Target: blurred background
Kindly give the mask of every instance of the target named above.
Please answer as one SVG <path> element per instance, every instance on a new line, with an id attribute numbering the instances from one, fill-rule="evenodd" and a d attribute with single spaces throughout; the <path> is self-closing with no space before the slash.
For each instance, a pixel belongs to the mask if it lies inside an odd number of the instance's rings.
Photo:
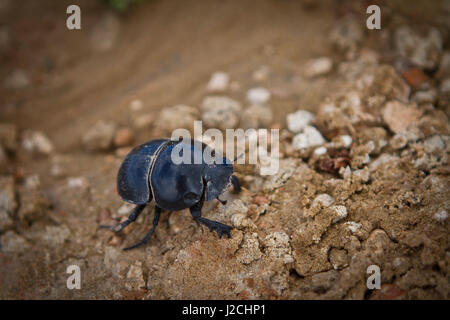
<path id="1" fill-rule="evenodd" d="M 120 299 L 163 298 L 271 298 L 275 299 L 328 298 L 449 298 L 448 185 L 450 66 L 450 1 L 407 1 L 267 0 L 261 1 L 59 0 L 0 0 L 0 202 L 0 298 L 113 298 Z M 155 138 L 165 137 L 181 126 L 192 130 L 193 120 L 203 120 L 205 128 L 280 128 L 282 172 L 274 178 L 259 176 L 256 169 L 245 166 L 236 169 L 245 189 L 242 196 L 230 195 L 226 208 L 213 203 L 204 214 L 234 226 L 233 240 L 220 240 L 193 222 L 188 211 L 164 216 L 153 240 L 144 249 L 124 254 L 120 248 L 141 238 L 149 227 L 153 205 L 131 230 L 120 236 L 97 230 L 98 223 L 117 223 L 128 215 L 132 207 L 123 204 L 115 189 L 115 179 L 120 163 L 133 146 Z M 375 263 L 383 266 L 383 290 L 371 293 L 365 286 L 365 266 Z M 72 263 L 81 266 L 83 274 L 82 290 L 67 290 L 65 268 Z M 66 29 L 67 7 L 76 3 L 81 9 L 81 30 Z M 367 30 L 367 6 L 377 4 L 381 9 L 381 30 Z M 345 207 L 334 211 L 325 210 L 331 203 Z"/>

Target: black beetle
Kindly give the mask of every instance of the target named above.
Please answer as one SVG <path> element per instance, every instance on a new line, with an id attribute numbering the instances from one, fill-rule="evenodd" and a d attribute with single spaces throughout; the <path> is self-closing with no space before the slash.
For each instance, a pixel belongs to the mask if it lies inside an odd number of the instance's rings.
<path id="1" fill-rule="evenodd" d="M 123 250 L 129 250 L 145 244 L 151 237 L 157 225 L 162 210 L 175 211 L 189 208 L 192 215 L 195 220 L 207 226 L 211 231 L 216 230 L 220 239 L 223 233 L 230 237 L 231 226 L 227 225 L 201 217 L 201 210 L 205 199 L 209 201 L 217 198 L 223 205 L 226 203 L 218 198 L 227 188 L 231 183 L 237 193 L 241 190 L 237 178 L 233 175 L 233 165 L 227 158 L 223 158 L 220 162 L 216 161 L 207 163 L 203 156 L 205 149 L 209 148 L 209 154 L 215 155 L 215 151 L 203 143 L 189 139 L 176 140 L 164 139 L 158 139 L 143 144 L 133 149 L 126 157 L 120 167 L 117 178 L 117 190 L 123 200 L 136 205 L 126 221 L 114 226 L 99 226 L 118 232 L 136 220 L 148 203 L 155 199 L 155 211 L 152 228 L 140 242 Z M 184 147 L 192 151 L 190 162 L 177 164 L 173 162 L 171 157 L 173 149 L 178 145 L 178 151 Z M 201 154 L 200 162 L 194 159 Z"/>

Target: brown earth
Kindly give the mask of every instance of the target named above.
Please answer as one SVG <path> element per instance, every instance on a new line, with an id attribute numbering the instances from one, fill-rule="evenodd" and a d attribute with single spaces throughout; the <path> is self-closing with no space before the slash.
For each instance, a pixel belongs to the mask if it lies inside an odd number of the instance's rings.
<path id="1" fill-rule="evenodd" d="M 40 299 L 171 299 L 450 299 L 449 208 L 450 168 L 449 83 L 450 7 L 446 1 L 418 1 L 415 6 L 406 5 L 404 1 L 379 2 L 382 9 L 382 30 L 369 30 L 365 27 L 366 9 L 370 3 L 347 1 L 146 1 L 118 15 L 99 1 L 78 1 L 82 11 L 82 30 L 70 31 L 65 27 L 66 7 L 74 1 L 0 1 L 0 36 L 1 61 L 0 68 L 0 175 L 0 299 Z M 117 236 L 97 225 L 116 223 L 128 215 L 115 187 L 116 172 L 129 147 L 171 133 L 159 120 L 161 110 L 181 104 L 195 107 L 179 117 L 202 118 L 199 111 L 212 73 L 218 71 L 228 72 L 232 84 L 222 93 L 247 107 L 246 91 L 256 86 L 270 89 L 271 127 L 281 129 L 281 150 L 280 171 L 274 176 L 260 176 L 256 167 L 235 165 L 244 190 L 238 195 L 226 192 L 227 206 L 212 200 L 204 210 L 204 216 L 233 226 L 232 239 L 220 238 L 193 220 L 188 210 L 164 213 L 152 240 L 144 247 L 125 252 L 120 249 L 139 241 L 151 226 L 153 203 L 137 221 Z M 287 130 L 286 116 L 299 109 L 311 111 L 316 117 L 312 123 L 326 139 L 326 154 L 316 154 L 313 147 L 295 151 L 291 142 L 295 134 Z M 432 28 L 438 30 L 441 48 L 426 49 L 425 57 L 415 58 L 409 50 L 401 51 L 395 31 L 404 24 L 423 36 Z M 127 128 L 115 136 L 116 148 L 108 143 L 103 151 L 83 147 L 83 135 L 100 120 L 115 124 L 110 129 Z M 333 62 L 332 69 L 316 76 L 305 74 L 309 60 L 325 56 Z M 75 264 L 81 268 L 81 290 L 66 289 L 67 267 Z M 35 130 L 48 136 L 51 146 L 31 152 L 26 142 Z M 381 268 L 381 290 L 369 290 L 366 285 L 367 269 L 372 264 Z M 351 147 L 340 141 L 342 135 L 352 136 Z M 426 37 L 413 47 L 426 46 Z M 421 65 L 422 60 L 434 66 Z"/>

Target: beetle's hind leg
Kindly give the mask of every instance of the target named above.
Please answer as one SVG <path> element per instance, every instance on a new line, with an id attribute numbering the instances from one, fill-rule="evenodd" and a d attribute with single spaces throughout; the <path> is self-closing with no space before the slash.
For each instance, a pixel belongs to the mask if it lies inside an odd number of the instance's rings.
<path id="1" fill-rule="evenodd" d="M 240 193 L 241 189 L 241 188 L 238 178 L 234 175 L 232 175 L 231 178 L 231 182 L 233 186 L 235 193 Z"/>
<path id="2" fill-rule="evenodd" d="M 162 210 L 162 209 L 157 206 L 155 206 L 155 210 L 154 214 L 153 225 L 152 229 L 147 233 L 143 239 L 136 244 L 132 246 L 124 248 L 123 250 L 130 250 L 138 247 L 142 245 L 146 244 L 151 237 L 155 230 L 157 225 L 158 225 L 160 214 Z"/>
<path id="3" fill-rule="evenodd" d="M 128 220 L 123 221 L 123 222 L 113 226 L 109 225 L 100 225 L 99 228 L 104 228 L 113 230 L 115 232 L 119 232 L 131 223 L 135 221 L 144 209 L 146 207 L 146 203 L 141 205 L 137 205 L 133 210 L 127 219 Z"/>
<path id="4" fill-rule="evenodd" d="M 232 228 L 232 227 L 221 223 L 216 221 L 214 221 L 201 217 L 201 210 L 203 205 L 204 199 L 204 195 L 203 195 L 200 201 L 196 204 L 190 208 L 190 210 L 191 214 L 196 221 L 207 226 L 211 232 L 215 229 L 220 239 L 224 233 L 225 234 L 230 238 L 231 238 L 231 236 L 230 232 Z"/>

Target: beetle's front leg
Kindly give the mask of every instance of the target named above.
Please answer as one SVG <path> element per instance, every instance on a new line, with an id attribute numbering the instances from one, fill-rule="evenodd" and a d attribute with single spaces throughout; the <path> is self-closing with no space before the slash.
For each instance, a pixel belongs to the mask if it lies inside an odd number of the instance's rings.
<path id="1" fill-rule="evenodd" d="M 107 225 L 100 225 L 99 228 L 104 228 L 113 230 L 115 232 L 119 232 L 131 223 L 135 221 L 146 206 L 146 204 L 142 204 L 144 205 L 137 205 L 132 211 L 128 218 L 124 221 L 123 222 L 113 226 Z"/>
<path id="2" fill-rule="evenodd" d="M 225 234 L 230 238 L 231 238 L 231 236 L 230 232 L 232 228 L 232 227 L 221 223 L 216 221 L 214 221 L 201 217 L 201 211 L 204 201 L 204 193 L 200 201 L 189 209 L 194 219 L 198 221 L 198 222 L 207 226 L 211 232 L 215 229 L 218 235 L 220 239 L 224 233 Z"/>

